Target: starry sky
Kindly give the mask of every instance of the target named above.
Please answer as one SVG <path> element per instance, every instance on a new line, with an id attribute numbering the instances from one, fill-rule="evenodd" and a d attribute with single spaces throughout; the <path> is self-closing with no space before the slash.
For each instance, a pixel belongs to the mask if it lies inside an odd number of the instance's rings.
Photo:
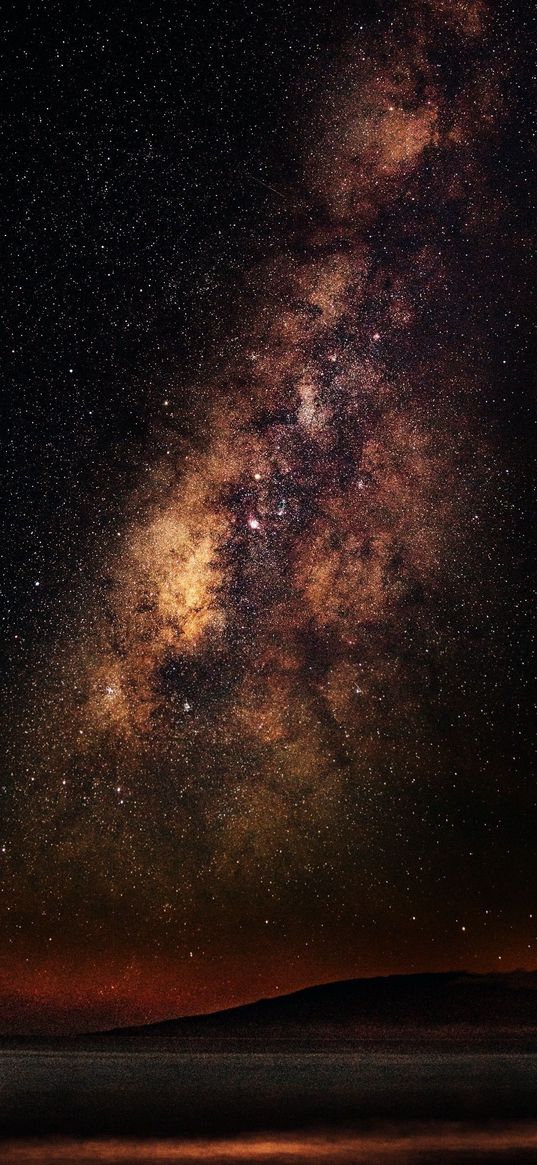
<path id="1" fill-rule="evenodd" d="M 3 389 L 6 505 L 2 540 L 4 675 L 2 736 L 0 1026 L 3 1031 L 68 1031 L 208 1010 L 330 979 L 421 970 L 537 967 L 536 820 L 531 689 L 533 391 L 530 34 L 525 4 L 476 0 L 241 3 L 53 5 L 46 11 L 16 6 L 8 23 L 3 74 L 9 118 L 7 198 L 8 349 Z"/>

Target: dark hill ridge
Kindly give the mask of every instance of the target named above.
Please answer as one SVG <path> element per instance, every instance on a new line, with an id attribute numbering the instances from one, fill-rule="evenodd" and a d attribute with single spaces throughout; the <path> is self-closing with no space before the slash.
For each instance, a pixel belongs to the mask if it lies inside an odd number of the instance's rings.
<path id="1" fill-rule="evenodd" d="M 537 972 L 521 972 L 479 975 L 466 973 L 416 974 L 353 980 L 306 988 L 292 994 L 268 999 L 207 1015 L 169 1020 L 145 1026 L 122 1029 L 104 1034 L 125 1037 L 169 1037 L 221 1041 L 250 1039 L 257 1042 L 266 1039 L 346 1040 L 374 1038 L 427 1037 L 448 1038 L 537 1038 Z"/>

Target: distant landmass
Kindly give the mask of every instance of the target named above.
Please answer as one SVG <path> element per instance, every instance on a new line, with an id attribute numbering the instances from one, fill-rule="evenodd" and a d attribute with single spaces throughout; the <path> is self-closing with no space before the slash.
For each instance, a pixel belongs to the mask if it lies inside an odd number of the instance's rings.
<path id="1" fill-rule="evenodd" d="M 5 1041 L 0 1047 L 2 1102 L 0 1117 L 0 1157 L 3 1138 L 61 1138 L 76 1137 L 101 1144 L 108 1138 L 134 1161 L 132 1146 L 148 1145 L 146 1160 L 153 1160 L 151 1138 L 180 1138 L 175 1144 L 184 1146 L 188 1138 L 229 1138 L 253 1133 L 276 1139 L 289 1129 L 295 1147 L 312 1131 L 325 1130 L 323 1161 L 337 1160 L 334 1138 L 351 1132 L 359 1146 L 370 1132 L 376 1145 L 396 1143 L 396 1155 L 385 1160 L 399 1160 L 402 1140 L 418 1127 L 459 1137 L 463 1125 L 479 1139 L 452 1160 L 490 1160 L 476 1151 L 480 1137 L 497 1128 L 502 1161 L 533 1160 L 537 1135 L 537 972 L 510 974 L 424 974 L 337 982 L 211 1014 L 56 1040 Z M 516 1141 L 518 1148 L 506 1157 L 502 1150 Z M 527 1159 L 517 1150 L 527 1143 L 531 1152 Z M 80 1157 L 75 1143 L 70 1161 Z M 504 1141 L 503 1122 L 512 1140 Z M 408 1151 L 413 1161 L 423 1154 Z"/>
<path id="2" fill-rule="evenodd" d="M 494 1039 L 531 1038 L 537 1036 L 537 972 L 518 971 L 511 973 L 474 974 L 454 972 L 450 973 L 402 975 L 345 981 L 311 987 L 289 994 L 205 1015 L 175 1019 L 102 1033 L 103 1037 L 149 1038 L 153 1037 L 208 1041 L 251 1040 L 256 1042 L 280 1040 L 347 1041 L 367 1039 L 404 1039 L 417 1037 L 443 1039 Z"/>

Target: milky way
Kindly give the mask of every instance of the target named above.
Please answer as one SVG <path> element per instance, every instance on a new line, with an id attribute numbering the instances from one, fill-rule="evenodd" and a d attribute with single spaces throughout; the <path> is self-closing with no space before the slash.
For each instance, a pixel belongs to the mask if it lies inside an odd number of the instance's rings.
<path id="1" fill-rule="evenodd" d="M 488 284 L 510 217 L 492 165 L 507 115 L 510 63 L 498 16 L 478 0 L 422 0 L 347 38 L 319 82 L 314 116 L 300 123 L 301 186 L 282 190 L 281 239 L 248 274 L 243 309 L 202 382 L 192 384 L 189 432 L 185 437 L 179 388 L 162 401 L 147 462 L 124 506 L 120 536 L 88 570 L 89 582 L 77 628 L 57 646 L 13 745 L 25 774 L 9 801 L 8 919 L 23 992 L 60 1012 L 68 1000 L 85 1014 L 153 1015 L 221 1003 L 340 974 L 465 965 L 472 969 L 532 961 L 535 937 L 527 901 L 513 937 L 507 902 L 517 895 L 515 868 L 527 879 L 530 859 L 498 859 L 509 761 L 501 706 L 508 675 L 505 634 L 510 602 L 503 548 L 509 521 L 509 470 L 498 430 L 485 413 L 497 345 Z"/>

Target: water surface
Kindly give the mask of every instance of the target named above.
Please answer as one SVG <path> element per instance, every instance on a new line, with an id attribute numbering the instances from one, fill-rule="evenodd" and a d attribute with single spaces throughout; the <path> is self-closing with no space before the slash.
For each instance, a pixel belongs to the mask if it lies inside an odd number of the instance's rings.
<path id="1" fill-rule="evenodd" d="M 5 1046 L 0 1050 L 0 1160 L 8 1165 L 99 1162 L 103 1165 L 203 1161 L 219 1163 L 278 1163 L 355 1162 L 410 1163 L 537 1160 L 537 1057 L 529 1047 L 408 1046 L 360 1045 L 321 1051 L 302 1048 L 230 1051 L 185 1050 L 172 1041 L 127 1046 L 120 1041 L 94 1046 L 67 1045 Z"/>
<path id="2" fill-rule="evenodd" d="M 205 1162 L 211 1165 L 311 1165 L 324 1162 L 334 1165 L 393 1165 L 437 1163 L 500 1162 L 534 1161 L 537 1157 L 537 1123 L 481 1127 L 453 1123 L 406 1127 L 386 1127 L 363 1132 L 271 1134 L 235 1138 L 191 1141 L 179 1140 L 48 1140 L 14 1142 L 4 1145 L 1 1159 L 8 1165 L 147 1165 L 186 1165 L 190 1162 Z"/>

